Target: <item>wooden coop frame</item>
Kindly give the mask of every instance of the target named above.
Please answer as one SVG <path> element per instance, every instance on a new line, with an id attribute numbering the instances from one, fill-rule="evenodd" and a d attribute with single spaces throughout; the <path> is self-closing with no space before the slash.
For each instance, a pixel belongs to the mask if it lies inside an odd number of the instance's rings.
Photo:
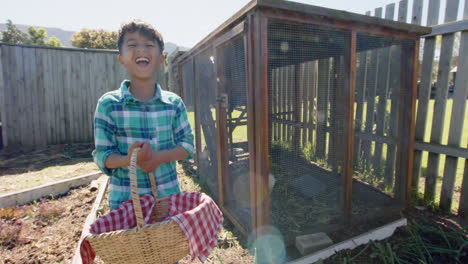
<path id="1" fill-rule="evenodd" d="M 362 33 L 385 37 L 396 38 L 409 41 L 410 45 L 404 45 L 401 60 L 400 86 L 398 116 L 398 136 L 395 143 L 397 147 L 395 197 L 403 206 L 409 204 L 415 128 L 415 115 L 419 46 L 419 36 L 431 33 L 430 28 L 319 7 L 286 1 L 262 0 L 254 0 L 249 3 L 185 54 L 172 64 L 179 68 L 178 72 L 182 73 L 182 65 L 192 63 L 193 78 L 197 78 L 194 65 L 194 57 L 210 49 L 216 52 L 215 48 L 234 38 L 242 36 L 245 50 L 245 64 L 247 95 L 246 119 L 244 113 L 239 118 L 230 120 L 227 116 L 224 99 L 222 95 L 227 86 L 222 81 L 218 82 L 215 90 L 218 103 L 216 105 L 216 135 L 209 135 L 212 139 L 216 138 L 218 173 L 218 182 L 223 183 L 229 165 L 227 143 L 232 134 L 227 133 L 229 126 L 248 125 L 249 172 L 251 215 L 251 227 L 256 236 L 261 235 L 255 231 L 269 224 L 270 200 L 268 195 L 269 189 L 269 143 L 270 139 L 269 126 L 269 99 L 268 44 L 268 24 L 270 20 L 278 20 L 304 24 L 321 26 L 346 31 L 349 35 L 346 45 L 344 60 L 345 69 L 341 74 L 345 80 L 340 94 L 336 96 L 337 104 L 341 106 L 344 116 L 344 130 L 354 132 L 354 112 L 356 73 L 357 34 Z M 342 197 L 344 224 L 352 224 L 352 200 L 354 133 L 345 133 L 340 140 L 343 152 L 342 156 L 343 162 L 341 177 L 341 182 L 344 188 Z M 248 231 L 231 213 L 225 206 L 224 186 L 220 183 L 218 187 L 219 196 L 217 202 L 225 214 L 243 234 L 249 235 Z M 194 103 L 196 143 L 196 154 L 195 161 L 198 166 L 201 145 L 199 106 L 195 99 Z M 187 92 L 183 86 L 182 75 L 180 73 L 178 82 L 181 87 L 181 93 L 186 96 Z M 216 54 L 217 65 L 223 65 L 223 54 Z M 193 98 L 200 96 L 198 88 L 193 86 Z M 226 74 L 217 68 L 217 77 Z M 374 140 L 385 140 L 374 136 Z M 295 113 L 301 111 L 296 106 Z"/>

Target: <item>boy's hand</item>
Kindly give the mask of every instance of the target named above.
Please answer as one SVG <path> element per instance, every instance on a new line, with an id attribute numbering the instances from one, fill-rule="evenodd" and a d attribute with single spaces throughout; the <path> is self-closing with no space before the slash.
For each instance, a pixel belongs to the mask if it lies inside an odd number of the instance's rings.
<path id="1" fill-rule="evenodd" d="M 160 159 L 162 158 L 160 154 L 160 153 L 153 151 L 151 147 L 150 143 L 146 142 L 144 143 L 143 144 L 142 149 L 139 151 L 137 159 L 137 163 L 142 170 L 147 173 L 151 172 L 153 171 L 163 163 L 165 163 Z"/>
<path id="2" fill-rule="evenodd" d="M 138 147 L 142 147 L 143 143 L 143 142 L 138 141 L 136 142 L 129 147 L 128 153 L 126 159 L 127 157 L 127 163 L 129 167 L 130 164 L 131 156 L 134 150 Z M 140 153 L 138 153 L 138 156 L 140 156 Z"/>

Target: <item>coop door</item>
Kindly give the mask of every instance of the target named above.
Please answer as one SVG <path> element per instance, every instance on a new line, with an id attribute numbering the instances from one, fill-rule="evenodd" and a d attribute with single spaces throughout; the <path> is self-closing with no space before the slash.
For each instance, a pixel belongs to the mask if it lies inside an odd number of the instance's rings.
<path id="1" fill-rule="evenodd" d="M 217 115 L 219 160 L 220 168 L 219 167 L 220 197 L 221 205 L 233 222 L 247 233 L 251 232 L 251 203 L 249 153 L 247 126 L 249 115 L 248 116 L 245 58 L 244 36 L 243 31 L 243 24 L 240 25 L 221 37 L 215 47 L 215 54 L 214 58 L 217 77 Z"/>

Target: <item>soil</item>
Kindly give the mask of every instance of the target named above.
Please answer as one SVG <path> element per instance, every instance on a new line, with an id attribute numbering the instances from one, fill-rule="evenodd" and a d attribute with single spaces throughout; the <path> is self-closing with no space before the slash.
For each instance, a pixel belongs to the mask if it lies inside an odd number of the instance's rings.
<path id="1" fill-rule="evenodd" d="M 44 199 L 35 203 L 19 207 L 0 209 L 0 263 L 61 263 L 70 262 L 74 254 L 85 220 L 88 215 L 97 192 L 91 192 L 86 186 L 81 188 L 73 189 L 64 196 L 53 199 Z"/>

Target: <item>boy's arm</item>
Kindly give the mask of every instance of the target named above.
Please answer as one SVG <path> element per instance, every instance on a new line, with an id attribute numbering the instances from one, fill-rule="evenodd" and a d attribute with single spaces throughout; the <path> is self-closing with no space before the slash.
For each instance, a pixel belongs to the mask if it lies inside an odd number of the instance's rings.
<path id="1" fill-rule="evenodd" d="M 186 152 L 187 155 L 184 157 L 177 160 L 185 159 L 189 159 L 193 157 L 194 151 L 194 138 L 193 134 L 188 118 L 186 108 L 181 98 L 176 111 L 176 113 L 172 128 L 175 141 L 177 147 L 183 148 Z"/>
<path id="2" fill-rule="evenodd" d="M 117 147 L 114 136 L 115 124 L 111 116 L 105 101 L 101 99 L 97 105 L 94 118 L 94 129 L 95 149 L 92 154 L 95 162 L 102 172 L 110 176 L 112 175 L 112 169 L 122 167 L 128 166 L 131 153 L 136 146 L 141 146 L 141 142 L 137 142 L 131 146 L 127 156 L 121 155 Z"/>

